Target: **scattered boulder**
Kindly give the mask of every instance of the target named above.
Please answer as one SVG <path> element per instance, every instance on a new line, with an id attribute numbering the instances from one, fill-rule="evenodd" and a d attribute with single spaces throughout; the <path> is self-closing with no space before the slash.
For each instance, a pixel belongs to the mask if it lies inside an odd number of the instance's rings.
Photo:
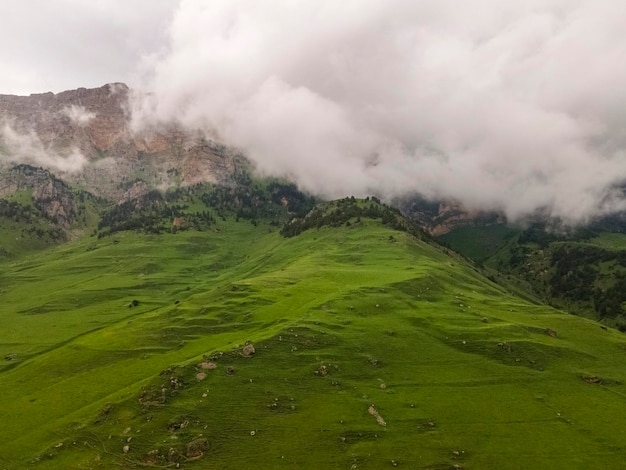
<path id="1" fill-rule="evenodd" d="M 98 424 L 106 420 L 113 408 L 113 404 L 112 403 L 108 403 L 99 411 L 98 415 L 94 421 L 94 424 Z"/>
<path id="2" fill-rule="evenodd" d="M 319 376 L 324 377 L 328 375 L 328 368 L 325 366 L 327 365 L 321 365 L 315 372 L 315 374 Z"/>
<path id="3" fill-rule="evenodd" d="M 547 328 L 544 330 L 547 335 L 551 337 L 556 338 L 557 336 L 557 332 L 554 330 L 550 328 Z"/>
<path id="4" fill-rule="evenodd" d="M 124 454 L 127 454 L 130 450 L 130 449 L 129 445 L 127 445 L 123 446 L 123 450 L 122 448 Z"/>
<path id="5" fill-rule="evenodd" d="M 216 351 L 216 352 L 210 354 L 206 354 L 202 357 L 206 360 L 204 361 L 216 361 L 222 357 L 224 353 L 220 351 Z"/>
<path id="6" fill-rule="evenodd" d="M 235 373 L 235 369 L 231 366 L 229 366 L 226 371 L 228 375 L 234 375 Z"/>
<path id="7" fill-rule="evenodd" d="M 254 345 L 252 343 L 248 343 L 243 347 L 242 351 L 242 355 L 245 357 L 251 357 L 256 353 Z"/>
<path id="8" fill-rule="evenodd" d="M 198 458 L 202 457 L 209 447 L 207 438 L 197 438 L 188 443 L 186 447 L 186 458 Z"/>
<path id="9" fill-rule="evenodd" d="M 177 448 L 169 448 L 167 458 L 168 462 L 176 463 L 180 461 L 181 459 L 181 455 Z"/>
<path id="10" fill-rule="evenodd" d="M 512 352 L 512 345 L 509 343 L 505 342 L 502 342 L 497 344 L 499 348 L 508 353 Z"/>
<path id="11" fill-rule="evenodd" d="M 484 317 L 480 320 L 484 323 L 489 323 L 489 319 L 486 317 Z"/>
<path id="12" fill-rule="evenodd" d="M 200 372 L 196 374 L 196 379 L 199 381 L 203 381 L 205 378 L 206 380 L 207 374 L 204 372 Z"/>
<path id="13" fill-rule="evenodd" d="M 189 424 L 189 419 L 186 418 L 188 417 L 183 416 L 179 416 L 174 418 L 168 423 L 168 430 L 173 431 L 186 428 Z"/>
<path id="14" fill-rule="evenodd" d="M 150 465 L 154 465 L 158 463 L 158 462 L 161 458 L 160 454 L 158 450 L 154 449 L 154 450 L 149 451 L 144 460 L 146 464 Z"/>
<path id="15" fill-rule="evenodd" d="M 214 362 L 205 362 L 207 361 L 203 362 L 199 365 L 201 369 L 208 370 L 212 370 L 217 368 L 217 364 Z"/>
<path id="16" fill-rule="evenodd" d="M 583 375 L 582 378 L 585 382 L 592 384 L 602 384 L 603 380 L 601 377 L 595 376 L 591 376 Z"/>
<path id="17" fill-rule="evenodd" d="M 375 408 L 374 405 L 370 405 L 368 409 L 368 413 L 376 418 L 377 423 L 382 426 L 386 426 L 386 422 L 385 421 Z"/>
<path id="18" fill-rule="evenodd" d="M 4 356 L 4 358 L 5 360 L 10 361 L 17 359 L 18 355 L 17 353 L 11 353 Z"/>

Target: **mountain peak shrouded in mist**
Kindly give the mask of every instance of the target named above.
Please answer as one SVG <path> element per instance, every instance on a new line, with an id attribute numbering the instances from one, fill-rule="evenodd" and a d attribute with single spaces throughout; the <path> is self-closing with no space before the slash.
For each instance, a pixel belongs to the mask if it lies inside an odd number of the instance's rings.
<path id="1" fill-rule="evenodd" d="M 487 0 L 465 3 L 392 1 L 302 2 L 295 6 L 292 2 L 192 1 L 181 2 L 170 25 L 167 48 L 145 65 L 146 86 L 154 91 L 141 118 L 147 121 L 176 119 L 188 126 L 209 129 L 245 151 L 263 172 L 294 177 L 305 189 L 331 197 L 372 192 L 391 197 L 417 191 L 428 197 L 461 201 L 472 208 L 503 210 L 511 220 L 540 211 L 570 222 L 584 221 L 594 215 L 625 208 L 619 185 L 626 179 L 624 94 L 622 84 L 626 79 L 626 44 L 619 19 L 626 15 L 626 5 L 615 1 L 500 2 Z"/>
<path id="2" fill-rule="evenodd" d="M 241 149 L 261 173 L 292 178 L 304 189 L 326 197 L 377 194 L 389 199 L 417 193 L 431 200 L 448 200 L 475 210 L 502 211 L 510 221 L 538 213 L 574 224 L 626 208 L 622 187 L 626 179 L 625 101 L 626 45 L 621 20 L 626 14 L 626 4 L 616 0 L 578 0 L 522 1 L 473 0 L 460 4 L 452 1 L 365 0 L 292 2 L 260 0 L 252 4 L 239 0 L 184 0 L 177 2 L 157 2 L 152 10 L 140 1 L 121 18 L 118 5 L 78 8 L 85 27 L 96 17 L 100 20 L 91 33 L 101 39 L 127 37 L 133 41 L 99 41 L 99 67 L 107 63 L 131 84 L 130 134 L 171 125 Z M 93 128 L 99 115 L 74 103 L 60 114 L 77 128 Z M 84 150 L 79 146 L 71 167 L 83 164 Z M 81 73 L 80 53 L 66 64 Z M 40 27 L 38 35 L 57 34 Z M 30 146 L 27 153 L 38 154 L 38 146 Z M 24 49 L 25 58 L 36 48 Z M 92 82 L 92 72 L 82 75 Z"/>
<path id="3" fill-rule="evenodd" d="M 177 184 L 190 185 L 202 182 L 215 182 L 231 176 L 237 157 L 236 152 L 216 142 L 208 140 L 200 133 L 188 131 L 171 122 L 148 128 L 132 129 L 128 86 L 122 83 L 114 83 L 91 89 L 83 88 L 56 93 L 43 93 L 26 96 L 0 95 L 0 170 L 16 164 L 26 164 L 46 168 L 65 181 L 88 189 L 95 194 L 119 202 L 157 188 L 164 189 Z"/>

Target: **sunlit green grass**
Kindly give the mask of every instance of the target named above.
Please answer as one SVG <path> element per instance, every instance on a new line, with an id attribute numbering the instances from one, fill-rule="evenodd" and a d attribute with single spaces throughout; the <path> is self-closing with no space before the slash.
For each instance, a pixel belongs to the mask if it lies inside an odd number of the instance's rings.
<path id="1" fill-rule="evenodd" d="M 591 239 L 590 242 L 605 249 L 622 250 L 626 250 L 626 234 L 621 233 L 602 232 L 598 236 Z"/>
<path id="2" fill-rule="evenodd" d="M 4 264 L 1 277 L 0 359 L 6 357 L 0 370 L 0 468 L 133 468 L 144 465 L 173 466 L 167 455 L 174 448 L 181 468 L 456 468 L 622 468 L 626 415 L 626 338 L 616 331 L 602 329 L 594 322 L 523 301 L 490 282 L 462 260 L 453 258 L 431 245 L 364 219 L 360 225 L 312 230 L 286 240 L 265 224 L 220 222 L 215 231 L 152 236 L 123 233 L 97 240 L 89 238 Z M 204 455 L 196 460 L 186 458 L 188 443 L 206 438 Z M 210 360 L 218 366 L 199 382 L 199 363 Z M 248 340 L 257 348 L 253 358 L 243 357 L 241 350 Z M 372 404 L 387 424 L 382 427 L 368 410 Z M 598 377 L 601 383 L 589 383 L 582 378 Z M 166 397 L 156 404 L 146 396 Z M 184 385 L 173 390 L 172 377 Z"/>

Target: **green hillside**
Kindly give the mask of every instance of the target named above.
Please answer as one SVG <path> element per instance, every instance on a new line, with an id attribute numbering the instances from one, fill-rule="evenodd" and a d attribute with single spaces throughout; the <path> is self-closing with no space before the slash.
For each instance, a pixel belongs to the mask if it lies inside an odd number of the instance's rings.
<path id="1" fill-rule="evenodd" d="M 598 320 L 609 326 L 615 327 L 626 333 L 626 233 L 601 231 L 597 225 L 589 228 L 564 231 L 552 231 L 540 224 L 535 224 L 523 230 L 507 226 L 461 227 L 439 238 L 441 242 L 482 265 L 489 276 L 502 284 L 567 311 Z"/>
<path id="2" fill-rule="evenodd" d="M 479 469 L 622 468 L 626 430 L 626 337 L 615 330 L 601 328 L 597 323 L 517 298 L 486 279 L 467 262 L 414 235 L 377 202 L 355 201 L 358 211 L 347 200 L 329 205 L 284 238 L 272 217 L 217 217 L 203 229 L 155 233 L 125 231 L 83 238 L 30 255 L 1 262 L 0 367 L 0 469 L 212 468 Z"/>
<path id="3" fill-rule="evenodd" d="M 459 227 L 439 237 L 438 240 L 444 244 L 449 246 L 469 258 L 479 262 L 483 262 L 493 256 L 515 236 L 521 230 L 502 224 L 493 224 L 482 226 L 465 226 Z"/>

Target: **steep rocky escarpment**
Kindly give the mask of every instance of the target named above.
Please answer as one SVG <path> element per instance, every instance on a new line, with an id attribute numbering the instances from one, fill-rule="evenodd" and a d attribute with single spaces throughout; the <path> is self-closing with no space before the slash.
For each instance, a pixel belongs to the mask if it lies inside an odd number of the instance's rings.
<path id="1" fill-rule="evenodd" d="M 493 211 L 484 211 L 468 209 L 458 202 L 433 201 L 429 201 L 419 197 L 413 197 L 395 201 L 394 205 L 400 208 L 406 216 L 422 225 L 432 236 L 440 236 L 462 226 L 481 226 L 506 223 L 506 219 L 503 214 Z"/>
<path id="2" fill-rule="evenodd" d="M 7 172 L 0 175 L 0 197 L 6 197 L 21 191 L 31 195 L 33 206 L 39 210 L 43 215 L 56 225 L 67 228 L 76 223 L 80 211 L 77 202 L 76 195 L 68 185 L 45 169 L 32 167 L 27 165 L 19 165 L 12 168 Z"/>
<path id="3" fill-rule="evenodd" d="M 56 94 L 46 93 L 27 96 L 0 95 L 0 160 L 5 172 L 15 163 L 25 163 L 50 170 L 63 180 L 119 203 L 141 190 L 190 185 L 203 182 L 217 182 L 226 180 L 245 159 L 235 150 L 207 138 L 199 132 L 189 132 L 172 123 L 135 132 L 131 127 L 128 106 L 130 91 L 126 85 L 117 83 L 94 89 L 81 88 Z M 129 194 L 129 183 L 141 181 Z"/>

